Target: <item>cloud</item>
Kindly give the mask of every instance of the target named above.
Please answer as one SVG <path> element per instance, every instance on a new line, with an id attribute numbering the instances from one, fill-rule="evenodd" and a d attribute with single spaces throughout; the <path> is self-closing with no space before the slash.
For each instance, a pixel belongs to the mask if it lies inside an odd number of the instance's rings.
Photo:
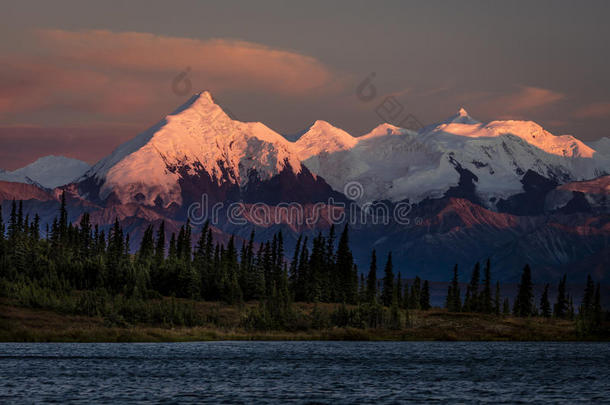
<path id="1" fill-rule="evenodd" d="M 302 96 L 331 89 L 337 81 L 335 73 L 315 58 L 292 51 L 278 49 L 250 42 L 227 39 L 213 39 L 205 40 L 164 36 L 134 32 L 115 32 L 100 30 L 75 31 L 55 30 L 39 30 L 34 33 L 32 46 L 23 48 L 31 51 L 0 57 L 0 114 L 15 114 L 47 109 L 85 112 L 118 116 L 145 111 L 160 100 L 175 98 L 171 86 L 173 78 L 188 68 L 188 78 L 192 85 L 191 92 L 208 89 L 216 93 L 225 91 L 258 92 L 281 96 Z"/>
<path id="2" fill-rule="evenodd" d="M 591 118 L 603 118 L 610 117 L 610 102 L 597 102 L 582 107 L 575 111 L 576 112 L 572 115 L 576 118 L 580 118 L 584 119 Z"/>
<path id="3" fill-rule="evenodd" d="M 76 32 L 60 30 L 42 30 L 37 32 L 41 44 L 55 56 L 93 66 L 137 72 L 177 72 L 189 67 L 194 74 L 213 80 L 217 87 L 226 87 L 236 89 L 262 89 L 266 91 L 290 94 L 306 92 L 324 85 L 332 79 L 332 72 L 316 59 L 296 52 L 277 49 L 251 42 L 227 39 L 216 39 L 204 40 L 154 35 L 149 33 L 127 32 L 115 32 L 99 30 L 81 31 Z"/>
<path id="4" fill-rule="evenodd" d="M 494 102 L 500 109 L 502 111 L 510 113 L 521 113 L 540 108 L 553 104 L 565 98 L 563 94 L 547 89 L 536 87 L 522 87 L 517 92 L 498 98 Z"/>
<path id="5" fill-rule="evenodd" d="M 514 91 L 500 95 L 496 92 L 482 91 L 465 93 L 458 97 L 458 101 L 462 104 L 472 108 L 472 112 L 491 119 L 525 119 L 532 117 L 532 112 L 536 112 L 538 116 L 561 100 L 565 99 L 565 95 L 555 91 L 538 87 L 524 86 L 520 86 Z"/>

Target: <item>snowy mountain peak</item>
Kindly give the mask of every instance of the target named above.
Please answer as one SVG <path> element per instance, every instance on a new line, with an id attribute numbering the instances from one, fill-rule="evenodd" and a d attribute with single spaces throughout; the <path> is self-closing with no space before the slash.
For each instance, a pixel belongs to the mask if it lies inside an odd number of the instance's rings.
<path id="1" fill-rule="evenodd" d="M 388 123 L 382 123 L 376 127 L 368 133 L 359 137 L 359 140 L 375 138 L 376 137 L 388 135 L 402 135 L 410 132 L 409 130 L 402 128 L 396 126 Z"/>
<path id="2" fill-rule="evenodd" d="M 335 128 L 333 125 L 326 121 L 322 120 L 317 120 L 311 125 L 310 129 L 320 128 L 321 129 L 328 129 Z"/>
<path id="3" fill-rule="evenodd" d="M 219 104 L 216 103 L 212 95 L 209 91 L 204 91 L 195 94 L 186 102 L 171 113 L 168 117 L 179 115 L 187 111 L 198 114 L 205 117 L 216 120 L 232 120 Z"/>
<path id="4" fill-rule="evenodd" d="M 318 120 L 310 127 L 308 131 L 301 136 L 294 144 L 300 159 L 305 160 L 312 156 L 322 153 L 334 153 L 343 150 L 349 149 L 356 145 L 358 140 L 345 131 L 332 125 L 326 121 Z"/>
<path id="5" fill-rule="evenodd" d="M 472 118 L 468 113 L 464 107 L 459 109 L 458 113 L 452 116 L 442 123 L 447 124 L 462 124 L 473 125 L 480 124 L 480 122 Z"/>
<path id="6" fill-rule="evenodd" d="M 67 184 L 78 178 L 90 168 L 88 164 L 80 160 L 59 156 L 51 156 L 42 157 L 30 164 L 14 171 L 0 171 L 0 180 L 14 182 L 32 184 L 38 185 L 50 189 Z"/>
<path id="7" fill-rule="evenodd" d="M 268 179 L 281 172 L 288 164 L 295 173 L 302 171 L 300 161 L 292 143 L 260 122 L 241 122 L 230 118 L 214 100 L 209 91 L 194 94 L 187 102 L 154 126 L 117 148 L 113 153 L 96 164 L 82 179 L 93 178 L 101 185 L 99 196 L 103 200 L 113 192 L 122 203 L 135 202 L 151 205 L 162 205 L 166 207 L 173 203 L 182 204 L 180 180 L 187 176 L 207 176 L 219 185 L 227 182 L 244 186 L 254 170 L 262 181 Z"/>
<path id="8" fill-rule="evenodd" d="M 482 123 L 474 120 L 463 107 L 457 114 L 440 123 L 431 125 L 416 133 L 387 124 L 380 125 L 367 134 L 357 138 L 358 144 L 335 154 L 308 154 L 305 163 L 309 169 L 323 178 L 336 190 L 340 191 L 349 181 L 357 181 L 364 186 L 363 202 L 384 199 L 395 201 L 408 199 L 413 203 L 429 197 L 434 198 L 441 196 L 453 187 L 458 187 L 463 173 L 471 172 L 477 197 L 492 209 L 496 201 L 523 191 L 522 177 L 529 169 L 544 177 L 562 183 L 569 181 L 589 179 L 610 172 L 610 161 L 571 135 L 556 136 L 546 131 L 539 125 L 530 121 L 493 121 L 489 123 Z"/>
<path id="9" fill-rule="evenodd" d="M 322 120 L 316 120 L 300 138 L 307 137 L 311 138 L 315 136 L 332 137 L 336 137 L 343 138 L 347 139 L 347 137 L 352 138 L 352 136 L 345 131 L 333 125 L 326 121 Z"/>

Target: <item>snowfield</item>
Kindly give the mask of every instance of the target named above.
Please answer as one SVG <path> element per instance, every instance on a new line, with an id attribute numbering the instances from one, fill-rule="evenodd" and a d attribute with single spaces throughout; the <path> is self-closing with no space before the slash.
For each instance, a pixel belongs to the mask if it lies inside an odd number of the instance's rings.
<path id="1" fill-rule="evenodd" d="M 412 202 L 418 202 L 426 198 L 440 197 L 449 189 L 458 185 L 460 176 L 456 168 L 466 169 L 476 176 L 476 193 L 487 207 L 493 208 L 498 199 L 505 198 L 523 191 L 521 179 L 527 170 L 532 170 L 545 177 L 561 183 L 595 178 L 610 172 L 610 157 L 601 155 L 571 135 L 555 136 L 532 121 L 495 121 L 485 124 L 472 119 L 462 108 L 456 115 L 441 123 L 425 127 L 417 133 L 385 124 L 381 125 L 368 134 L 357 138 L 352 147 L 332 150 L 321 149 L 318 153 L 301 155 L 306 166 L 322 177 L 337 191 L 341 191 L 346 184 L 353 181 L 360 182 L 364 188 L 363 202 L 388 199 L 395 202 L 408 199 Z M 337 138 L 336 129 L 331 127 L 326 134 L 318 134 L 319 138 Z"/>
<path id="2" fill-rule="evenodd" d="M 41 158 L 30 164 L 14 171 L 4 171 L 0 170 L 0 181 L 4 181 L 31 184 L 37 185 L 43 188 L 52 189 L 72 182 L 84 174 L 91 167 L 86 163 L 80 160 L 57 156 L 47 156 Z"/>

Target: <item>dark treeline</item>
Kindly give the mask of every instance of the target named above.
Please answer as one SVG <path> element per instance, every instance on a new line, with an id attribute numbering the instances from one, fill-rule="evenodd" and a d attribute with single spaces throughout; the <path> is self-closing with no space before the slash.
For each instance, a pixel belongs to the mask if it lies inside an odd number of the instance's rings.
<path id="1" fill-rule="evenodd" d="M 24 215 L 22 202 L 13 202 L 6 226 L 0 210 L 0 293 L 6 297 L 18 298 L 23 305 L 62 308 L 67 311 L 140 321 L 164 322 L 177 316 L 183 324 L 196 324 L 194 310 L 174 300 L 167 304 L 161 297 L 171 297 L 239 304 L 251 300 L 259 301 L 260 305 L 246 316 L 243 324 L 256 328 L 283 327 L 297 317 L 292 307 L 292 302 L 363 304 L 356 310 L 342 308 L 328 320 L 338 324 L 356 326 L 385 325 L 391 314 L 382 306 L 393 306 L 392 325 L 400 324 L 406 317 L 399 308 L 429 308 L 429 284 L 416 278 L 411 287 L 395 278 L 390 254 L 385 265 L 386 276 L 382 284 L 377 282 L 375 275 L 360 279 L 349 245 L 349 230 L 346 225 L 337 239 L 333 225 L 326 236 L 320 233 L 310 241 L 306 237 L 300 236 L 292 259 L 286 259 L 282 232 L 277 232 L 270 241 L 256 245 L 253 232 L 239 247 L 232 236 L 226 244 L 214 240 L 211 227 L 205 224 L 193 249 L 192 228 L 189 223 L 181 227 L 178 234 L 166 235 L 164 222 L 156 229 L 148 227 L 135 254 L 130 254 L 130 240 L 117 221 L 107 233 L 91 224 L 89 215 L 85 213 L 78 224 L 69 224 L 64 195 L 58 216 L 42 235 L 39 217 Z M 144 301 L 157 300 L 156 307 L 140 316 Z M 322 314 L 316 313 L 318 324 L 325 324 Z M 74 299 L 74 291 L 80 291 L 78 299 Z"/>
<path id="2" fill-rule="evenodd" d="M 113 294 L 141 297 L 169 296 L 232 303 L 281 296 L 294 301 L 356 304 L 361 301 L 375 301 L 379 299 L 387 307 L 397 298 L 402 305 L 402 287 L 407 285 L 394 278 L 390 254 L 385 267 L 386 276 L 382 287 L 360 279 L 349 245 L 349 231 L 347 225 L 336 240 L 334 225 L 326 236 L 320 233 L 310 241 L 305 237 L 299 237 L 292 259 L 286 259 L 282 232 L 277 232 L 270 241 L 257 245 L 254 241 L 254 233 L 238 247 L 234 236 L 225 244 L 214 240 L 211 227 L 204 225 L 193 249 L 192 228 L 189 223 L 181 227 L 178 233 L 167 236 L 163 222 L 156 231 L 151 225 L 146 229 L 136 254 L 130 254 L 129 238 L 117 221 L 107 234 L 91 224 L 89 214 L 83 214 L 78 226 L 68 223 L 64 198 L 58 216 L 43 237 L 40 232 L 40 219 L 36 215 L 32 220 L 23 214 L 23 205 L 14 201 L 6 227 L 0 211 L 0 276 L 9 281 L 32 280 L 63 284 L 78 290 L 91 290 L 102 288 Z M 426 309 L 430 306 L 428 285 L 417 278 L 409 291 L 405 289 L 405 307 Z"/>
<path id="3" fill-rule="evenodd" d="M 529 264 L 524 267 L 518 287 L 518 291 L 513 301 L 512 311 L 508 297 L 502 298 L 500 294 L 500 283 L 496 282 L 495 291 L 492 295 L 491 265 L 488 259 L 483 272 L 483 279 L 481 283 L 481 269 L 480 263 L 476 263 L 472 271 L 470 282 L 467 284 L 464 298 L 462 301 L 458 273 L 458 265 L 454 267 L 452 280 L 448 288 L 445 305 L 450 312 L 476 312 L 506 316 L 511 314 L 518 317 L 525 317 L 538 316 L 546 318 L 577 320 L 579 328 L 584 331 L 593 331 L 600 327 L 604 316 L 601 304 L 600 283 L 595 284 L 588 274 L 582 301 L 576 314 L 573 298 L 566 292 L 566 274 L 559 280 L 556 301 L 552 306 L 549 300 L 549 292 L 550 284 L 546 284 L 537 304 L 533 291 L 532 274 Z"/>
<path id="4" fill-rule="evenodd" d="M 383 262 L 383 279 L 377 280 L 378 260 L 373 249 L 368 276 L 359 276 L 349 245 L 349 228 L 345 226 L 337 239 L 333 225 L 326 236 L 319 232 L 311 241 L 305 236 L 299 236 L 292 258 L 285 258 L 283 234 L 279 232 L 265 243 L 255 245 L 253 232 L 240 246 L 232 236 L 226 244 L 214 240 L 211 227 L 205 224 L 193 248 L 192 226 L 187 222 L 176 234 L 167 235 L 163 223 L 156 229 L 148 227 L 135 254 L 130 254 L 130 240 L 117 221 L 107 234 L 92 224 L 86 212 L 76 226 L 69 222 L 63 195 L 59 215 L 42 236 L 39 217 L 24 215 L 22 202 L 14 202 L 5 224 L 0 210 L 0 294 L 30 306 L 59 307 L 69 301 L 69 311 L 132 321 L 174 323 L 192 325 L 199 322 L 193 307 L 175 299 L 163 301 L 162 297 L 187 298 L 191 300 L 223 301 L 233 305 L 255 300 L 260 304 L 245 315 L 243 325 L 254 328 L 281 328 L 298 321 L 292 302 L 339 303 L 358 306 L 351 309 L 343 305 L 327 318 L 314 307 L 312 324 L 325 325 L 397 328 L 409 321 L 409 310 L 426 310 L 430 308 L 430 284 L 416 276 L 410 284 L 394 271 L 391 252 Z M 458 311 L 506 314 L 510 313 L 508 299 L 501 300 L 499 282 L 492 295 L 491 268 L 488 260 L 481 280 L 480 265 L 476 264 L 462 301 L 456 265 L 445 304 L 449 311 Z M 559 285 L 558 298 L 552 310 L 548 301 L 548 284 L 538 309 L 534 304 L 530 268 L 526 266 L 513 307 L 515 316 L 574 317 L 572 298 L 565 293 L 565 276 Z M 589 277 L 580 313 L 590 326 L 601 319 L 599 289 Z"/>

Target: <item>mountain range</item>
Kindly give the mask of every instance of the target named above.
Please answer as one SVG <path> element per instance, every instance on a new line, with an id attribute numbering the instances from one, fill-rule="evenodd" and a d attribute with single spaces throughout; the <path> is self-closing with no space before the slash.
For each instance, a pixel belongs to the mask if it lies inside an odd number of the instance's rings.
<path id="1" fill-rule="evenodd" d="M 233 234 L 245 239 L 253 229 L 259 241 L 282 228 L 289 248 L 301 232 L 311 236 L 327 230 L 337 212 L 345 214 L 338 225 L 350 222 L 352 243 L 358 265 L 365 271 L 372 247 L 380 253 L 392 251 L 396 267 L 408 275 L 418 274 L 432 280 L 447 280 L 455 262 L 468 272 L 476 260 L 492 259 L 497 280 L 515 281 L 525 263 L 529 263 L 539 281 L 554 281 L 563 273 L 580 278 L 587 272 L 602 280 L 610 281 L 610 201 L 610 138 L 586 144 L 571 135 L 555 136 L 532 121 L 506 121 L 478 122 L 463 109 L 443 122 L 427 126 L 416 132 L 384 123 L 365 134 L 357 137 L 324 121 L 317 121 L 297 136 L 285 137 L 259 122 L 242 122 L 229 117 L 208 92 L 198 93 L 158 123 L 122 145 L 93 166 L 77 160 L 50 156 L 12 172 L 0 172 L 0 199 L 5 213 L 12 199 L 24 200 L 25 211 L 38 212 L 47 223 L 53 220 L 62 193 L 66 193 L 71 220 L 76 222 L 84 212 L 90 212 L 93 222 L 107 229 L 118 217 L 136 247 L 145 227 L 165 220 L 168 231 L 176 231 L 192 214 L 192 208 L 203 203 L 221 204 L 219 218 L 212 223 L 219 239 Z M 388 221 L 349 221 L 351 217 L 369 218 L 370 208 L 393 213 L 406 207 L 407 218 L 390 217 Z M 297 203 L 304 213 L 317 213 L 313 222 L 299 220 L 281 209 Z M 259 221 L 250 209 L 263 202 L 276 219 Z M 227 220 L 233 202 L 241 207 L 240 221 Z"/>
<path id="2" fill-rule="evenodd" d="M 68 158 L 61 156 L 45 156 L 26 166 L 13 171 L 7 171 L 0 169 L 0 181 L 34 184 L 42 188 L 51 189 L 65 185 L 77 179 L 90 169 L 90 165 L 80 160 Z"/>

